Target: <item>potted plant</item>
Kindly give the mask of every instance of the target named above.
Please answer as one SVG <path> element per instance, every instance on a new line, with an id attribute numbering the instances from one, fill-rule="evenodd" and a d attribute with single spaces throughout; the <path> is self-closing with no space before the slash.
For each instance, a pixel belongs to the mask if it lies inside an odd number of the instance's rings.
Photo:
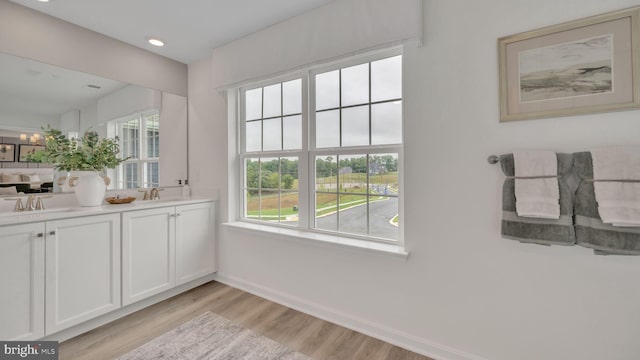
<path id="1" fill-rule="evenodd" d="M 96 206 L 102 203 L 106 189 L 108 178 L 104 179 L 99 176 L 106 168 L 114 168 L 127 159 L 118 158 L 119 150 L 118 138 L 106 138 L 100 139 L 96 131 L 86 131 L 81 139 L 67 137 L 59 130 L 48 127 L 44 129 L 45 148 L 28 156 L 28 161 L 52 164 L 57 170 L 73 172 L 77 175 L 69 179 L 69 185 L 75 188 L 75 192 L 80 206 Z"/>

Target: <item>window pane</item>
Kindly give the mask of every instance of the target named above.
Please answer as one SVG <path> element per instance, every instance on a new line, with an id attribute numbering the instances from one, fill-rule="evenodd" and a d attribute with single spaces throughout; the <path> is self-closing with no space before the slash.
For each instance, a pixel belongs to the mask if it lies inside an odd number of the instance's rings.
<path id="1" fill-rule="evenodd" d="M 260 220 L 267 221 L 279 221 L 279 190 L 266 190 L 264 189 L 260 191 Z"/>
<path id="2" fill-rule="evenodd" d="M 155 187 L 159 186 L 159 162 L 145 162 L 145 176 L 144 187 Z"/>
<path id="3" fill-rule="evenodd" d="M 372 145 L 389 144 L 397 144 L 402 143 L 402 101 L 395 101 L 393 102 L 374 104 L 371 108 L 371 137 Z"/>
<path id="4" fill-rule="evenodd" d="M 299 196 L 297 192 L 282 192 L 281 195 L 280 222 L 285 225 L 289 225 L 298 226 Z"/>
<path id="5" fill-rule="evenodd" d="M 367 196 L 355 195 L 340 195 L 339 200 L 339 231 L 344 232 L 361 235 L 367 235 Z"/>
<path id="6" fill-rule="evenodd" d="M 260 168 L 261 172 L 260 179 L 260 189 L 279 189 L 280 180 L 279 173 L 279 158 L 262 158 L 260 161 Z"/>
<path id="7" fill-rule="evenodd" d="M 159 116 L 158 112 L 153 114 L 145 117 L 146 139 L 147 148 L 146 157 L 149 158 L 158 158 L 160 154 L 159 153 L 159 142 L 160 138 L 159 129 Z"/>
<path id="8" fill-rule="evenodd" d="M 245 92 L 245 114 L 246 120 L 253 120 L 262 118 L 262 88 L 259 88 L 251 90 Z"/>
<path id="9" fill-rule="evenodd" d="M 244 183 L 245 187 L 255 189 L 259 188 L 259 172 L 260 168 L 258 159 L 245 159 L 245 179 Z"/>
<path id="10" fill-rule="evenodd" d="M 393 196 L 398 195 L 399 188 L 398 173 L 398 153 L 393 154 L 377 154 L 369 156 L 369 174 L 370 194 L 391 195 Z"/>
<path id="11" fill-rule="evenodd" d="M 339 191 L 343 193 L 361 193 L 363 194 L 367 192 L 367 155 L 339 155 Z"/>
<path id="12" fill-rule="evenodd" d="M 339 110 L 332 110 L 330 111 L 316 112 L 316 148 L 331 147 L 336 147 L 340 146 L 340 115 Z"/>
<path id="13" fill-rule="evenodd" d="M 298 173 L 298 157 L 289 157 L 287 158 L 281 158 L 280 162 L 281 170 L 281 189 L 286 190 L 298 190 L 298 182 L 299 178 Z"/>
<path id="14" fill-rule="evenodd" d="M 337 192 L 337 175 L 338 171 L 337 164 L 337 155 L 332 156 L 322 156 L 316 157 L 315 164 L 316 162 L 316 184 L 315 189 L 319 192 Z"/>
<path id="15" fill-rule="evenodd" d="M 124 163 L 123 166 L 123 188 L 128 189 L 132 189 L 140 187 L 138 183 L 138 163 Z"/>
<path id="16" fill-rule="evenodd" d="M 283 117 L 283 149 L 287 150 L 290 149 L 302 149 L 302 118 L 299 114 L 294 116 Z"/>
<path id="17" fill-rule="evenodd" d="M 382 238 L 397 240 L 399 235 L 397 218 L 398 212 L 398 198 L 394 197 L 379 197 L 373 196 L 370 198 L 369 211 L 369 235 Z"/>
<path id="18" fill-rule="evenodd" d="M 283 115 L 298 114 L 302 112 L 302 79 L 297 79 L 292 81 L 286 82 L 283 83 Z"/>
<path id="19" fill-rule="evenodd" d="M 341 84 L 342 106 L 345 106 L 368 103 L 369 101 L 369 63 L 359 65 L 341 69 Z"/>
<path id="20" fill-rule="evenodd" d="M 316 193 L 316 205 L 315 224 L 316 228 L 321 229 L 335 231 L 337 230 L 337 195 L 328 193 Z"/>
<path id="21" fill-rule="evenodd" d="M 402 97 L 402 75 L 401 71 L 402 65 L 402 56 L 396 56 L 389 58 L 372 62 L 371 65 L 371 91 L 372 101 L 380 101 L 394 99 L 398 99 Z"/>
<path id="22" fill-rule="evenodd" d="M 261 138 L 262 136 L 261 121 L 246 122 L 246 152 L 257 151 L 262 151 L 262 146 Z"/>
<path id="23" fill-rule="evenodd" d="M 282 150 L 281 118 L 277 118 L 275 119 L 263 120 L 263 151 L 272 150 Z"/>
<path id="24" fill-rule="evenodd" d="M 342 110 L 342 146 L 346 146 L 369 145 L 369 106 L 360 106 L 358 107 L 348 108 Z"/>
<path id="25" fill-rule="evenodd" d="M 316 103 L 315 110 L 320 110 L 339 107 L 339 97 L 340 91 L 339 74 L 339 70 L 335 70 L 327 73 L 317 74 L 315 78 Z"/>
<path id="26" fill-rule="evenodd" d="M 259 195 L 259 191 L 255 189 L 245 189 L 245 216 L 250 219 L 258 220 L 259 218 L 260 199 Z"/>
<path id="27" fill-rule="evenodd" d="M 129 157 L 135 159 L 139 158 L 139 134 L 140 120 L 137 118 L 124 122 L 120 123 L 119 130 L 120 137 L 121 141 L 121 151 L 123 157 Z"/>
<path id="28" fill-rule="evenodd" d="M 279 84 L 264 87 L 264 95 L 263 114 L 263 118 L 267 118 L 281 115 L 281 85 Z"/>

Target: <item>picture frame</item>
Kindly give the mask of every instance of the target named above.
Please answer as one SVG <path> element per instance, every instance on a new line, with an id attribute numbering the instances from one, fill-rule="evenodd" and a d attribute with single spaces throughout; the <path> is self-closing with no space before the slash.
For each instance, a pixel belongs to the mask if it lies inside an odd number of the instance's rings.
<path id="1" fill-rule="evenodd" d="M 33 153 L 37 151 L 45 149 L 45 145 L 27 145 L 21 144 L 19 147 L 19 162 L 28 162 L 27 157 L 28 155 Z"/>
<path id="2" fill-rule="evenodd" d="M 640 7 L 634 7 L 500 38 L 498 42 L 500 113 L 500 122 L 517 120 L 534 119 L 626 110 L 640 108 L 640 45 L 640 27 L 639 23 Z"/>
<path id="3" fill-rule="evenodd" d="M 15 144 L 10 144 L 0 143 L 0 162 L 15 162 Z"/>

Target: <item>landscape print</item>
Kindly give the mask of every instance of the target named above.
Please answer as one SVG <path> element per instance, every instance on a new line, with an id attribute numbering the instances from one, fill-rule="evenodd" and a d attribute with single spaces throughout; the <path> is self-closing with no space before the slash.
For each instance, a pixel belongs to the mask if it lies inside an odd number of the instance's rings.
<path id="1" fill-rule="evenodd" d="M 613 92 L 612 73 L 613 47 L 613 33 L 599 36 L 525 51 L 518 53 L 519 59 L 520 98 L 521 103 L 571 97 Z"/>

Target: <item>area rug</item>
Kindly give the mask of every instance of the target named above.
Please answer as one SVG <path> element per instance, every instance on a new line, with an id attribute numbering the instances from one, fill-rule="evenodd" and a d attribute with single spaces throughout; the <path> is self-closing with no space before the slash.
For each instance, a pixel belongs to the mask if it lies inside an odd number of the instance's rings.
<path id="1" fill-rule="evenodd" d="M 210 312 L 206 312 L 200 316 L 162 335 L 118 358 L 120 360 L 155 360 L 159 359 L 202 360 L 217 359 L 232 360 L 242 359 L 275 360 L 310 360 L 310 358 L 285 346 Z"/>

